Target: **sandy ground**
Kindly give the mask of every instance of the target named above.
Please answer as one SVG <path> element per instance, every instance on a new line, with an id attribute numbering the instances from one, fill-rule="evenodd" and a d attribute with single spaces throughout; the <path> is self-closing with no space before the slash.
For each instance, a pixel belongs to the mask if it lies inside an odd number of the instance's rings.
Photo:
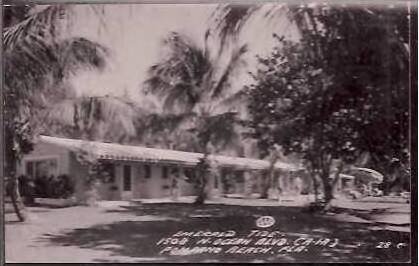
<path id="1" fill-rule="evenodd" d="M 7 262 L 43 262 L 47 261 L 52 262 L 71 262 L 78 263 L 110 256 L 110 252 L 108 252 L 104 249 L 86 249 L 62 246 L 57 246 L 43 239 L 47 239 L 49 235 L 61 234 L 76 229 L 90 227 L 99 224 L 111 223 L 117 221 L 146 221 L 161 220 L 157 217 L 145 216 L 138 216 L 130 214 L 106 212 L 105 208 L 97 207 L 85 207 L 77 206 L 74 207 L 58 209 L 51 209 L 38 207 L 29 208 L 30 212 L 30 218 L 27 222 L 21 223 L 7 223 L 5 236 L 6 244 L 5 249 Z M 15 215 L 8 215 L 7 220 L 12 221 L 16 221 Z M 123 258 L 123 260 L 129 262 L 129 258 Z M 115 257 L 115 261 L 121 258 Z"/>
<path id="2" fill-rule="evenodd" d="M 152 212 L 138 214 L 138 212 L 126 211 L 125 207 L 139 203 L 119 202 L 103 202 L 97 207 L 87 207 L 79 206 L 57 209 L 38 207 L 28 208 L 30 212 L 30 219 L 23 223 L 16 222 L 16 218 L 13 213 L 6 214 L 6 262 L 72 262 L 76 263 L 89 262 L 158 262 L 164 259 L 157 256 L 153 256 L 151 251 L 135 253 L 135 245 L 130 246 L 129 241 L 141 244 L 146 246 L 148 237 L 143 233 L 149 231 L 142 226 L 136 237 L 136 227 L 131 227 L 145 224 L 155 226 L 161 225 L 164 231 L 164 224 L 181 224 L 185 219 L 176 215 L 176 210 L 172 216 L 166 213 Z M 409 204 L 393 201 L 379 202 L 375 199 L 364 199 L 364 201 L 339 201 L 334 204 L 340 208 L 348 210 L 340 213 L 324 214 L 337 222 L 362 224 L 371 231 L 387 232 L 410 232 L 410 208 Z M 306 201 L 301 198 L 298 202 L 285 199 L 281 202 L 269 200 L 216 199 L 208 201 L 209 206 L 217 206 L 221 203 L 227 206 L 235 205 L 240 206 L 258 206 L 258 210 L 264 206 L 276 206 L 280 205 L 293 207 L 303 205 Z M 51 241 L 54 237 L 68 234 L 75 239 L 64 238 L 59 241 Z M 191 213 L 188 219 L 206 219 L 206 215 L 200 216 L 201 212 L 197 212 L 194 217 Z M 191 198 L 181 198 L 178 202 L 190 202 Z M 154 204 L 156 200 L 144 200 L 145 203 Z M 115 239 L 119 241 L 108 241 L 105 234 L 109 234 L 109 239 Z M 124 252 L 114 252 L 121 249 L 121 245 L 125 248 Z M 170 202 L 170 199 L 164 199 L 159 202 Z M 126 233 L 130 230 L 128 241 Z M 97 231 L 98 225 L 101 231 Z M 82 232 L 75 235 L 74 232 Z"/>

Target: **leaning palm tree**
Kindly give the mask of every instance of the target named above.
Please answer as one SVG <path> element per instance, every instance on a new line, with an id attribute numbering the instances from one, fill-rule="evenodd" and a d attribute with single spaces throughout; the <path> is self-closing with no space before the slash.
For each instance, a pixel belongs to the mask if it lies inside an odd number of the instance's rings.
<path id="1" fill-rule="evenodd" d="M 226 65 L 220 64 L 220 56 L 212 56 L 206 44 L 203 49 L 197 46 L 192 40 L 178 33 L 171 33 L 169 37 L 164 40 L 164 44 L 169 53 L 158 63 L 149 69 L 149 77 L 145 82 L 146 92 L 155 94 L 162 98 L 162 106 L 163 112 L 159 116 L 178 116 L 178 121 L 174 128 L 180 128 L 194 135 L 196 151 L 204 153 L 204 160 L 207 160 L 210 153 L 216 152 L 239 138 L 237 130 L 238 124 L 237 110 L 234 109 L 234 105 L 226 104 L 241 99 L 242 92 L 233 91 L 231 85 L 232 78 L 244 63 L 243 56 L 247 51 L 246 45 L 239 46 L 232 50 L 230 57 Z M 199 195 L 196 202 L 202 203 L 206 197 L 204 193 L 207 176 L 207 171 L 203 171 Z M 209 34 L 207 31 L 206 38 Z"/>
<path id="2" fill-rule="evenodd" d="M 71 5 L 55 5 L 49 6 L 38 12 L 24 14 L 12 20 L 7 20 L 10 24 L 5 26 L 3 33 L 3 53 L 5 74 L 4 85 L 5 107 L 4 113 L 6 146 L 5 153 L 6 160 L 5 169 L 6 175 L 15 182 L 11 194 L 14 201 L 19 200 L 17 180 L 15 176 L 15 168 L 22 155 L 32 150 L 32 139 L 34 135 L 32 126 L 34 114 L 39 110 L 48 106 L 49 102 L 55 101 L 67 92 L 56 90 L 61 82 L 85 67 L 99 69 L 104 69 L 107 54 L 107 50 L 98 43 L 82 38 L 65 35 L 63 28 L 67 17 L 72 15 Z M 15 208 L 16 213 L 20 220 L 25 220 L 24 214 Z"/>

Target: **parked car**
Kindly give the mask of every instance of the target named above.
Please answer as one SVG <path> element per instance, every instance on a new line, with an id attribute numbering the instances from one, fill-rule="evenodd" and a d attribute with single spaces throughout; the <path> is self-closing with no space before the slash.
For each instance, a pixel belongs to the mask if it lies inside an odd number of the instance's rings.
<path id="1" fill-rule="evenodd" d="M 356 190 L 351 190 L 348 192 L 350 197 L 353 199 L 358 199 L 364 196 L 363 195 L 361 192 L 360 192 Z"/>
<path id="2" fill-rule="evenodd" d="M 372 196 L 376 197 L 380 197 L 383 196 L 383 191 L 377 188 L 373 188 L 372 192 Z"/>

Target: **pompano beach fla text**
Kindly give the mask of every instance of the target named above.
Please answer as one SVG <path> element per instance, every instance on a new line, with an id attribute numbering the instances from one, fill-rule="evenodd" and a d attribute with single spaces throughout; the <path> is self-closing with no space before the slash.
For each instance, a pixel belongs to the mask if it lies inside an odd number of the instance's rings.
<path id="1" fill-rule="evenodd" d="M 252 230 L 247 234 L 239 236 L 236 231 L 230 230 L 220 232 L 206 231 L 179 231 L 169 237 L 162 238 L 155 244 L 162 248 L 159 254 L 174 255 L 186 255 L 201 254 L 205 253 L 210 254 L 217 254 L 221 253 L 230 254 L 239 254 L 294 253 L 299 253 L 307 250 L 310 246 L 314 246 L 328 248 L 332 248 L 338 245 L 339 240 L 326 238 L 298 237 L 290 238 L 285 236 L 284 232 L 276 231 Z"/>

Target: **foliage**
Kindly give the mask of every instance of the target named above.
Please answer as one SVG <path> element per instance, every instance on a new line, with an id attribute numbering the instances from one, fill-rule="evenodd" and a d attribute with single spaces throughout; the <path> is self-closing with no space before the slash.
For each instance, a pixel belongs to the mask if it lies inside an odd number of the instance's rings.
<path id="1" fill-rule="evenodd" d="M 212 153 L 238 139 L 237 128 L 238 124 L 235 112 L 222 100 L 230 100 L 234 94 L 231 90 L 230 80 L 244 63 L 242 57 L 247 51 L 247 46 L 243 45 L 235 47 L 225 65 L 221 64 L 219 57 L 213 57 L 207 45 L 202 49 L 196 45 L 188 38 L 178 33 L 173 33 L 163 41 L 164 46 L 167 50 L 167 55 L 158 63 L 149 69 L 149 79 L 145 82 L 147 93 L 153 93 L 163 98 L 163 114 L 156 114 L 147 124 L 157 121 L 161 122 L 170 117 L 172 121 L 162 124 L 165 128 L 160 128 L 160 132 L 165 132 L 159 136 L 168 143 L 170 148 L 179 147 L 200 152 L 206 154 Z M 185 135 L 190 138 L 186 140 L 177 137 Z M 155 126 L 148 126 L 148 130 L 156 130 Z M 182 142 L 190 144 L 186 148 Z M 205 185 L 206 181 L 201 182 Z"/>
<path id="2" fill-rule="evenodd" d="M 236 72 L 238 68 L 244 64 L 242 57 L 247 51 L 247 45 L 239 46 L 233 50 L 228 61 L 224 67 L 219 60 L 214 59 L 207 48 L 203 49 L 196 46 L 192 40 L 178 33 L 174 32 L 169 37 L 164 40 L 163 45 L 168 51 L 161 61 L 149 69 L 149 78 L 145 81 L 146 93 L 153 93 L 163 98 L 163 106 L 165 111 L 169 113 L 182 113 L 194 111 L 198 111 L 203 108 L 208 109 L 205 105 L 227 96 L 222 93 L 229 93 L 230 81 Z"/>
<path id="3" fill-rule="evenodd" d="M 225 130 L 222 134 L 224 138 L 229 135 L 224 134 L 227 129 L 232 129 L 231 123 L 234 119 L 234 112 L 230 110 L 223 101 L 233 94 L 230 90 L 230 80 L 234 75 L 239 67 L 243 65 L 242 56 L 246 53 L 247 49 L 245 45 L 233 50 L 230 58 L 224 68 L 217 60 L 212 58 L 207 48 L 203 49 L 198 48 L 190 39 L 177 33 L 173 33 L 163 42 L 168 51 L 168 55 L 160 62 L 150 68 L 149 73 L 150 77 L 145 83 L 148 93 L 153 93 L 163 97 L 163 104 L 164 110 L 163 115 L 159 114 L 154 116 L 154 120 L 157 121 L 156 117 L 170 117 L 172 126 L 164 124 L 165 130 L 179 129 L 192 133 L 196 138 L 199 150 L 203 152 L 207 149 L 206 145 L 212 141 L 214 146 L 220 140 L 220 129 Z M 224 126 L 220 125 L 224 121 Z"/>
<path id="4" fill-rule="evenodd" d="M 249 125 L 253 130 L 252 134 L 260 140 L 260 145 L 266 149 L 275 143 L 279 144 L 288 152 L 296 152 L 302 154 L 313 174 L 319 174 L 323 182 L 326 200 L 331 200 L 331 188 L 335 182 L 328 177 L 339 161 L 338 167 L 341 171 L 344 163 L 353 163 L 364 152 L 371 153 L 377 168 L 386 166 L 391 158 L 400 158 L 407 150 L 409 116 L 408 101 L 408 76 L 409 52 L 397 24 L 388 23 L 397 18 L 381 10 L 376 10 L 371 13 L 361 8 L 341 8 L 332 6 L 324 6 L 318 9 L 306 7 L 293 14 L 301 30 L 301 39 L 296 43 L 277 36 L 278 43 L 271 55 L 265 58 L 259 58 L 260 69 L 253 76 L 256 83 L 249 88 L 250 100 L 249 108 L 252 118 Z"/>
<path id="5" fill-rule="evenodd" d="M 203 204 L 205 200 L 208 196 L 209 191 L 207 191 L 207 185 L 210 180 L 216 178 L 221 174 L 220 171 L 221 170 L 216 161 L 210 158 L 207 153 L 201 158 L 200 158 L 198 163 L 195 168 L 196 174 L 192 176 L 192 181 L 198 189 L 198 195 L 194 203 L 197 204 Z"/>
<path id="6" fill-rule="evenodd" d="M 52 105 L 41 112 L 42 120 L 38 123 L 41 128 L 43 134 L 52 135 L 61 135 L 65 137 L 76 138 L 90 140 L 115 141 L 121 142 L 128 139 L 136 134 L 135 122 L 139 113 L 143 114 L 145 112 L 138 109 L 130 102 L 122 98 L 111 96 L 105 96 L 101 97 L 97 96 L 89 97 L 83 97 L 66 99 Z"/>
<path id="7" fill-rule="evenodd" d="M 63 97 L 64 91 L 57 91 L 56 88 L 63 88 L 58 85 L 68 76 L 76 73 L 80 68 L 89 67 L 100 69 L 104 68 L 107 52 L 104 47 L 87 39 L 75 37 L 67 37 L 60 34 L 62 18 L 70 13 L 70 7 L 63 5 L 52 5 L 38 12 L 29 13 L 32 9 L 14 6 L 7 9 L 8 19 L 3 32 L 4 46 L 4 66 L 5 72 L 4 87 L 5 109 L 4 114 L 6 142 L 6 158 L 10 159 L 5 166 L 7 175 L 13 175 L 15 164 L 22 154 L 30 151 L 33 137 L 36 133 L 33 125 L 37 118 L 38 111 L 43 109 L 51 102 Z"/>
<path id="8" fill-rule="evenodd" d="M 52 176 L 46 177 L 48 176 L 37 177 L 34 181 L 33 179 L 34 185 L 34 195 L 32 196 L 43 198 L 67 198 L 74 194 L 74 184 L 71 179 L 68 175 L 59 175 L 57 176 Z"/>
<path id="9" fill-rule="evenodd" d="M 208 32 L 214 32 L 217 36 L 219 40 L 219 46 L 218 55 L 220 56 L 224 50 L 228 49 L 228 45 L 233 45 L 237 42 L 238 38 L 238 34 L 246 25 L 247 27 L 248 22 L 255 13 L 260 10 L 261 6 L 253 3 L 249 4 L 238 4 L 233 3 L 229 4 L 222 4 L 218 6 L 211 16 L 210 25 Z"/>
<path id="10" fill-rule="evenodd" d="M 144 145 L 152 147 L 157 147 L 161 148 L 195 152 L 199 150 L 195 137 L 188 129 L 190 128 L 189 117 L 193 115 L 191 113 L 179 114 L 162 114 L 152 113 L 138 118 L 135 124 L 137 131 L 137 140 Z"/>

